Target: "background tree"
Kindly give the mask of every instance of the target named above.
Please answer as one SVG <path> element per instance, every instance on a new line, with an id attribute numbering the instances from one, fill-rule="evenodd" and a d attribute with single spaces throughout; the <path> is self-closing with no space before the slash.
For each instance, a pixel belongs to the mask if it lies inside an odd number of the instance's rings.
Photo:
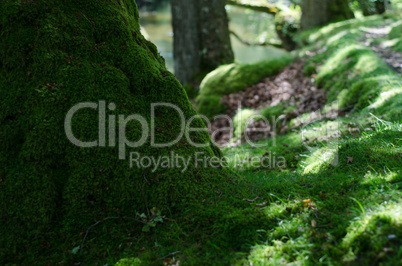
<path id="1" fill-rule="evenodd" d="M 367 16 L 377 14 L 381 14 L 385 12 L 386 8 L 387 0 L 358 0 L 360 7 L 362 10 L 364 16 Z"/>
<path id="2" fill-rule="evenodd" d="M 182 84 L 186 84 L 198 75 L 206 74 L 222 64 L 232 63 L 234 60 L 234 55 L 231 45 L 228 24 L 228 20 L 225 8 L 226 0 L 172 0 L 172 22 L 174 30 L 174 46 L 175 72 L 176 76 Z"/>
<path id="3" fill-rule="evenodd" d="M 353 18 L 354 15 L 349 6 L 349 0 L 319 0 L 321 1 L 313 0 L 303 0 L 301 4 L 302 11 L 301 24 L 301 29 L 305 30 L 324 25 L 329 23 Z"/>

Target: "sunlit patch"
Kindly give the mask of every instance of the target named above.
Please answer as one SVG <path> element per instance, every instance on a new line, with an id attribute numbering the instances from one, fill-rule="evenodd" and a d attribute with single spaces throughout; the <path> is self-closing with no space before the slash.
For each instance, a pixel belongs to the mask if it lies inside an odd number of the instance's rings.
<path id="1" fill-rule="evenodd" d="M 352 262 L 356 260 L 358 256 L 365 254 L 365 256 L 373 256 L 380 260 L 386 256 L 394 256 L 401 251 L 402 227 L 402 206 L 400 203 L 392 202 L 384 202 L 383 204 L 355 220 L 347 229 L 348 233 L 342 240 L 341 247 L 350 251 L 343 257 L 343 262 Z"/>

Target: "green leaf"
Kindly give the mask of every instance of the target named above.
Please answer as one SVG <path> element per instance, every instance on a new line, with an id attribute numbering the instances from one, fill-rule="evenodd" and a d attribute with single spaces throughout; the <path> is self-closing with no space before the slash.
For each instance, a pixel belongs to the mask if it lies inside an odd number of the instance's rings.
<path id="1" fill-rule="evenodd" d="M 159 222 L 163 223 L 163 218 L 159 216 L 153 219 L 155 222 Z"/>
<path id="2" fill-rule="evenodd" d="M 143 226 L 142 231 L 145 232 L 149 232 L 150 231 L 150 227 L 147 223 L 147 225 Z"/>
<path id="3" fill-rule="evenodd" d="M 75 254 L 77 254 L 80 249 L 80 246 L 76 246 L 78 247 L 75 247 L 72 249 L 72 253 Z"/>
<path id="4" fill-rule="evenodd" d="M 146 225 L 149 225 L 151 227 L 156 227 L 156 222 L 150 222 Z"/>
<path id="5" fill-rule="evenodd" d="M 151 209 L 151 212 L 152 216 L 156 217 L 154 216 L 160 216 L 161 212 L 158 208 L 154 207 Z"/>

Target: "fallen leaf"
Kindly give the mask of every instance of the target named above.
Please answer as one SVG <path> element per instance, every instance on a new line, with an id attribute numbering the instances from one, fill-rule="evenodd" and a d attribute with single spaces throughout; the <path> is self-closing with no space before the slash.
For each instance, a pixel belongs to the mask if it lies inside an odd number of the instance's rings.
<path id="1" fill-rule="evenodd" d="M 165 258 L 164 261 L 164 265 L 171 265 L 172 259 L 173 258 Z"/>
<path id="2" fill-rule="evenodd" d="M 310 207 L 309 206 L 312 202 L 312 200 L 308 199 L 304 200 L 303 201 L 303 206 L 306 208 Z"/>
<path id="3" fill-rule="evenodd" d="M 311 220 L 311 225 L 312 227 L 316 227 L 317 226 L 317 222 L 315 220 Z"/>
<path id="4" fill-rule="evenodd" d="M 299 228 L 297 228 L 299 232 L 303 232 L 304 230 L 304 228 L 300 226 L 297 227 Z"/>
<path id="5" fill-rule="evenodd" d="M 71 252 L 74 254 L 77 254 L 80 249 L 80 246 L 76 246 L 78 247 L 74 247 Z"/>

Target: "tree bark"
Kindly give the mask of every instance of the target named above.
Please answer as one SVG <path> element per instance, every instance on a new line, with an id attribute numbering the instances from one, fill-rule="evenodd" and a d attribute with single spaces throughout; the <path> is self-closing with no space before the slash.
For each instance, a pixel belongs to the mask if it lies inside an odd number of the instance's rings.
<path id="1" fill-rule="evenodd" d="M 228 20 L 225 8 L 225 0 L 172 0 L 172 21 L 174 32 L 174 44 L 175 72 L 176 76 L 183 85 L 190 82 L 198 75 L 206 74 L 222 64 L 232 63 L 234 60 L 234 56 L 231 45 L 228 24 Z"/>
<path id="2" fill-rule="evenodd" d="M 317 27 L 322 26 L 329 23 L 334 22 L 340 21 L 353 18 L 354 15 L 350 8 L 347 0 L 319 0 L 321 1 L 313 0 L 303 0 L 301 5 L 302 9 L 301 28 L 302 30 L 306 30 Z"/>
<path id="3" fill-rule="evenodd" d="M 175 71 L 175 75 L 182 84 L 189 82 L 195 74 L 201 72 L 201 55 L 202 53 L 201 38 L 198 27 L 198 6 L 191 1 L 187 0 L 172 0 L 172 23 L 174 31 L 174 49 Z"/>

